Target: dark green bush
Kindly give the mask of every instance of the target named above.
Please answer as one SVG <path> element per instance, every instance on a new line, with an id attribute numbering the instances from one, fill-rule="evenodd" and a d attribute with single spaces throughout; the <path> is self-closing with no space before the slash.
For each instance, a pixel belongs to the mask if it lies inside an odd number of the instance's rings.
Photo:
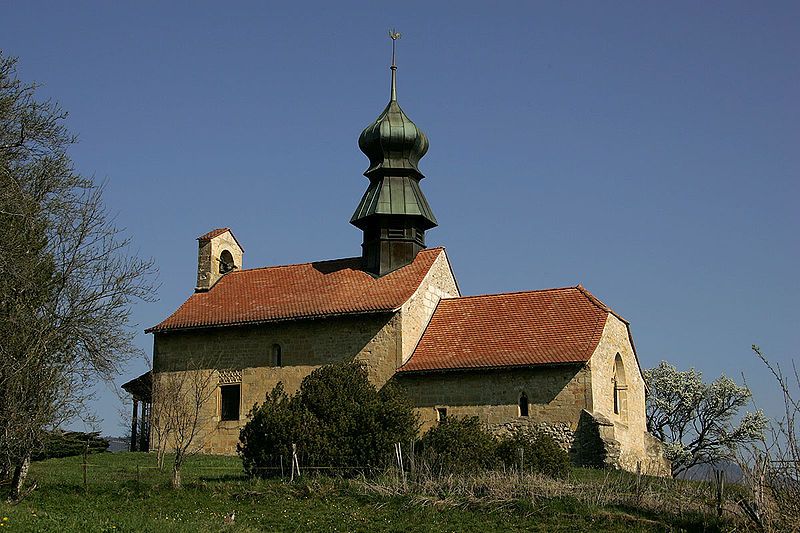
<path id="1" fill-rule="evenodd" d="M 280 472 L 279 458 L 283 456 L 288 469 L 292 450 L 291 445 L 299 440 L 303 427 L 302 414 L 292 407 L 290 397 L 286 394 L 283 384 L 279 382 L 260 405 L 255 405 L 249 414 L 249 421 L 241 430 L 237 450 L 242 459 L 245 472 L 251 476 L 256 475 L 264 477 Z"/>
<path id="2" fill-rule="evenodd" d="M 416 448 L 417 458 L 421 461 L 421 465 L 427 465 L 435 474 L 468 473 L 494 468 L 498 465 L 497 454 L 498 440 L 486 430 L 476 417 L 449 417 L 426 432 L 418 442 Z"/>
<path id="3" fill-rule="evenodd" d="M 530 432 L 522 430 L 518 430 L 501 439 L 497 451 L 499 459 L 507 468 L 520 469 L 542 473 L 554 477 L 565 477 L 570 469 L 570 462 L 568 453 L 561 448 L 551 436 L 540 432 Z"/>
<path id="4" fill-rule="evenodd" d="M 99 436 L 97 432 L 86 433 L 82 432 L 68 432 L 57 430 L 48 432 L 44 435 L 41 448 L 32 455 L 32 460 L 36 461 L 48 459 L 82 455 L 88 446 L 88 453 L 94 453 L 105 452 L 109 446 L 109 442 L 105 439 Z"/>
<path id="5" fill-rule="evenodd" d="M 241 431 L 238 449 L 247 474 L 265 476 L 280 471 L 266 469 L 275 466 L 275 456 L 284 456 L 287 470 L 293 442 L 296 446 L 304 464 L 343 468 L 339 473 L 351 473 L 368 468 L 381 468 L 393 461 L 393 443 L 413 440 L 417 430 L 417 421 L 411 405 L 400 392 L 390 384 L 379 391 L 369 382 L 365 368 L 356 362 L 321 366 L 304 379 L 298 392 L 292 397 L 288 397 L 281 384 L 269 394 L 264 404 L 254 407 L 250 414 L 250 420 Z"/>

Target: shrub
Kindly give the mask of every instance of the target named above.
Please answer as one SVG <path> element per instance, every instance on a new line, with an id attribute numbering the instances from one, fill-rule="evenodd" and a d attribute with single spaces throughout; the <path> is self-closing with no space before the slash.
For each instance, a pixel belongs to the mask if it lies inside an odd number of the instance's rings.
<path id="1" fill-rule="evenodd" d="M 486 430 L 480 423 L 477 417 L 449 417 L 426 432 L 418 442 L 417 448 L 420 459 L 437 473 L 469 473 L 493 468 L 497 466 L 497 439 Z"/>
<path id="2" fill-rule="evenodd" d="M 542 473 L 554 477 L 564 477 L 570 472 L 570 462 L 568 453 L 562 449 L 554 439 L 548 435 L 540 432 L 532 432 L 521 430 L 516 430 L 501 440 L 498 447 L 498 458 L 507 467 Z"/>
<path id="3" fill-rule="evenodd" d="M 290 398 L 286 393 L 283 385 L 280 381 L 273 390 L 267 394 L 264 402 L 253 407 L 248 416 L 250 420 L 241 430 L 237 450 L 242 459 L 245 472 L 250 476 L 257 475 L 265 478 L 272 473 L 269 468 L 275 467 L 274 458 L 280 456 L 290 458 L 292 450 L 291 444 L 297 442 L 303 426 L 301 414 L 292 408 Z"/>
<path id="4" fill-rule="evenodd" d="M 274 466 L 274 457 L 278 454 L 290 458 L 292 442 L 296 444 L 307 463 L 325 466 L 360 469 L 367 467 L 383 467 L 393 460 L 393 442 L 409 442 L 417 432 L 417 420 L 412 407 L 402 394 L 390 384 L 379 391 L 369 382 L 366 370 L 362 365 L 352 362 L 324 366 L 317 369 L 304 379 L 298 392 L 292 397 L 287 396 L 281 384 L 273 390 L 262 405 L 254 407 L 250 414 L 251 419 L 240 432 L 240 442 L 237 448 L 243 460 L 245 471 L 251 475 L 268 475 L 267 466 Z"/>
<path id="5" fill-rule="evenodd" d="M 86 433 L 82 432 L 68 432 L 57 430 L 45 433 L 40 450 L 31 455 L 33 460 L 37 461 L 52 458 L 57 458 L 82 455 L 88 446 L 88 453 L 94 453 L 105 452 L 109 446 L 109 442 L 105 439 L 99 436 L 97 432 Z"/>

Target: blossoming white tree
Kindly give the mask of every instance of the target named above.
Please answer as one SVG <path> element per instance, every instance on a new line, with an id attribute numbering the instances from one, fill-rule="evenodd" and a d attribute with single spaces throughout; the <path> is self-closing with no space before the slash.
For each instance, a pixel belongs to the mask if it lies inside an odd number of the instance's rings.
<path id="1" fill-rule="evenodd" d="M 733 460 L 737 447 L 761 440 L 768 421 L 761 411 L 747 412 L 740 416 L 740 410 L 751 400 L 751 391 L 745 386 L 739 386 L 731 379 L 723 375 L 710 383 L 703 382 L 701 373 L 692 368 L 687 371 L 679 371 L 673 366 L 663 361 L 658 366 L 643 373 L 648 389 L 647 406 L 647 426 L 649 431 L 665 443 L 665 454 L 672 463 L 672 474 L 677 475 L 696 465 L 713 464 L 722 460 Z"/>

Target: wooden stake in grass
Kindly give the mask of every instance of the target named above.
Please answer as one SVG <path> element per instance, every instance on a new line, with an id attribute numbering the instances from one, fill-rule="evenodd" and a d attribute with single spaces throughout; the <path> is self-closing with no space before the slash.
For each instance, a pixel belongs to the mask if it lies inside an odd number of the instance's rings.
<path id="1" fill-rule="evenodd" d="M 82 471 L 83 477 L 84 491 L 88 493 L 88 482 L 87 475 L 88 463 L 87 465 L 88 457 L 89 443 L 88 438 L 83 452 Z"/>
<path id="2" fill-rule="evenodd" d="M 395 450 L 395 456 L 401 479 L 402 479 L 404 489 L 406 486 L 406 478 L 404 468 L 401 444 L 398 442 L 394 444 Z"/>
<path id="3" fill-rule="evenodd" d="M 636 466 L 636 482 L 635 489 L 636 498 L 637 502 L 641 501 L 642 493 L 642 465 L 641 461 L 637 461 Z"/>
<path id="4" fill-rule="evenodd" d="M 290 481 L 294 481 L 295 477 L 295 471 L 298 478 L 300 477 L 300 471 L 298 458 L 296 449 L 296 445 L 294 442 L 292 445 L 292 467 Z"/>
<path id="5" fill-rule="evenodd" d="M 716 506 L 717 517 L 721 517 L 723 512 L 724 494 L 724 488 L 726 476 L 725 471 L 714 469 L 713 473 L 714 475 L 714 482 Z"/>

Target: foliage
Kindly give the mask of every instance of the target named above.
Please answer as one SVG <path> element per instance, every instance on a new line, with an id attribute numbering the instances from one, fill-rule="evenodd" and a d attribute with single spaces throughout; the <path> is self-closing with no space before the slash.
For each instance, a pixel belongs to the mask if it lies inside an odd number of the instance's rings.
<path id="1" fill-rule="evenodd" d="M 498 443 L 497 439 L 484 428 L 477 417 L 448 417 L 427 431 L 417 443 L 416 452 L 421 461 L 429 466 L 434 472 L 443 473 L 469 473 L 494 468 L 499 465 L 497 453 Z"/>
<path id="2" fill-rule="evenodd" d="M 32 456 L 32 460 L 37 461 L 53 458 L 58 458 L 82 455 L 88 449 L 88 453 L 94 453 L 105 452 L 109 446 L 109 442 L 105 439 L 99 436 L 99 432 L 84 433 L 86 432 L 68 432 L 56 430 L 44 435 L 41 449 L 36 451 Z"/>
<path id="3" fill-rule="evenodd" d="M 390 384 L 379 391 L 369 381 L 366 370 L 360 363 L 350 362 L 323 366 L 315 370 L 302 381 L 299 391 L 292 397 L 287 396 L 281 383 L 268 394 L 264 403 L 254 407 L 250 414 L 250 420 L 241 431 L 238 449 L 246 470 L 249 474 L 269 475 L 273 456 L 282 455 L 288 460 L 294 443 L 309 463 L 344 468 L 366 468 L 383 467 L 391 461 L 394 442 L 409 442 L 416 433 L 417 421 L 410 404 L 401 393 Z"/>
<path id="4" fill-rule="evenodd" d="M 46 431 L 71 418 L 86 417 L 84 401 L 95 378 L 112 379 L 122 361 L 139 352 L 132 343 L 133 331 L 129 323 L 131 302 L 152 295 L 152 264 L 129 253 L 128 240 L 122 236 L 103 207 L 102 188 L 76 172 L 66 150 L 76 141 L 63 124 L 67 114 L 54 102 L 35 99 L 36 85 L 22 83 L 16 76 L 16 60 L 0 54 L 0 243 L 0 447 L 0 471 L 13 471 L 15 492 L 19 494 L 32 453 L 40 444 Z"/>
<path id="5" fill-rule="evenodd" d="M 241 430 L 237 450 L 242 460 L 245 473 L 249 476 L 267 477 L 274 472 L 268 470 L 272 465 L 274 456 L 291 457 L 292 449 L 291 444 L 301 440 L 303 424 L 297 410 L 292 408 L 290 398 L 286 393 L 283 385 L 280 381 L 275 388 L 267 394 L 264 402 L 253 407 L 248 416 L 250 420 Z"/>
<path id="6" fill-rule="evenodd" d="M 649 391 L 646 408 L 648 430 L 665 443 L 665 455 L 672 463 L 673 476 L 679 474 L 696 465 L 707 464 L 733 459 L 736 449 L 740 446 L 755 442 L 762 438 L 766 423 L 766 419 L 761 411 L 745 412 L 736 424 L 735 420 L 744 406 L 750 402 L 752 392 L 745 386 L 740 386 L 724 375 L 709 384 L 703 382 L 701 373 L 693 369 L 679 372 L 674 366 L 662 361 L 657 367 L 644 372 L 644 377 Z"/>
<path id="7" fill-rule="evenodd" d="M 499 459 L 508 468 L 519 468 L 523 470 L 537 472 L 553 477 L 564 477 L 570 472 L 570 461 L 569 454 L 559 446 L 557 442 L 550 436 L 541 432 L 532 432 L 519 429 L 500 440 L 497 451 Z"/>

